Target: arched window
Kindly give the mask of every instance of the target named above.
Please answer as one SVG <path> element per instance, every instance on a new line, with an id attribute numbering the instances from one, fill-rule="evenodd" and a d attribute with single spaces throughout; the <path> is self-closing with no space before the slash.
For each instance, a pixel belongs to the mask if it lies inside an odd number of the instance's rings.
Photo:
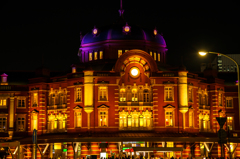
<path id="1" fill-rule="evenodd" d="M 132 102 L 137 102 L 138 101 L 138 97 L 137 90 L 135 87 L 133 90 L 132 88 Z"/>
<path id="2" fill-rule="evenodd" d="M 120 89 L 120 94 L 119 95 L 120 97 L 119 98 L 120 102 L 126 102 L 126 92 L 124 88 Z"/>

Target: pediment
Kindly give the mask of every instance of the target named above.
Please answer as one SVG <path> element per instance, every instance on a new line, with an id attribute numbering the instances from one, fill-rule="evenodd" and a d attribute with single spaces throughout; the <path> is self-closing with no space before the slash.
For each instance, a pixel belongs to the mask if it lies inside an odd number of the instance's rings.
<path id="1" fill-rule="evenodd" d="M 82 107 L 78 105 L 74 107 L 73 110 L 82 110 Z"/>
<path id="2" fill-rule="evenodd" d="M 109 106 L 108 106 L 104 104 L 101 105 L 96 108 L 101 109 L 109 109 Z"/>
<path id="3" fill-rule="evenodd" d="M 35 109 L 31 111 L 32 114 L 39 113 L 39 111 Z"/>

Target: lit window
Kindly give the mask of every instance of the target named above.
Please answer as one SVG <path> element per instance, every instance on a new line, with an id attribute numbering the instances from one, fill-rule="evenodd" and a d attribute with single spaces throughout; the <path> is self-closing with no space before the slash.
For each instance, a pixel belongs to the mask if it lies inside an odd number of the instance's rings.
<path id="1" fill-rule="evenodd" d="M 122 50 L 118 50 L 118 57 L 119 59 L 122 54 Z"/>
<path id="2" fill-rule="evenodd" d="M 165 88 L 165 93 L 164 91 L 165 94 L 164 93 L 165 96 L 165 101 L 173 101 L 173 87 L 165 87 L 164 90 Z"/>
<path id="3" fill-rule="evenodd" d="M 75 101 L 77 102 L 81 102 L 82 100 L 82 89 L 80 88 L 76 88 L 75 91 Z"/>
<path id="4" fill-rule="evenodd" d="M 126 23 L 126 24 L 123 28 L 123 32 L 127 33 L 130 32 L 131 27 Z"/>
<path id="5" fill-rule="evenodd" d="M 126 102 L 126 94 L 125 89 L 120 89 L 120 98 L 119 96 L 120 102 Z"/>
<path id="6" fill-rule="evenodd" d="M 23 117 L 19 117 L 21 116 L 17 117 L 17 131 L 25 131 L 25 118 Z"/>
<path id="7" fill-rule="evenodd" d="M 93 29 L 93 34 L 96 35 L 98 33 L 98 29 L 96 28 Z"/>
<path id="8" fill-rule="evenodd" d="M 204 105 L 208 106 L 208 95 L 206 93 L 204 96 Z"/>
<path id="9" fill-rule="evenodd" d="M 155 28 L 153 32 L 155 36 L 156 34 L 157 36 L 157 30 Z"/>
<path id="10" fill-rule="evenodd" d="M 5 132 L 6 131 L 7 123 L 7 118 L 5 117 L 0 117 L 0 132 Z"/>
<path id="11" fill-rule="evenodd" d="M 99 93 L 98 91 L 99 97 L 99 101 L 107 101 L 107 87 L 106 86 L 102 86 L 100 87 L 99 88 Z"/>
<path id="12" fill-rule="evenodd" d="M 94 60 L 95 60 L 99 59 L 97 57 L 97 52 L 94 52 Z"/>
<path id="13" fill-rule="evenodd" d="M 227 125 L 229 130 L 233 130 L 233 117 L 227 117 Z"/>
<path id="14" fill-rule="evenodd" d="M 130 50 L 125 50 L 125 52 L 126 52 Z"/>
<path id="15" fill-rule="evenodd" d="M 32 98 L 32 107 L 37 107 L 38 105 L 38 93 L 33 93 Z"/>
<path id="16" fill-rule="evenodd" d="M 154 60 L 156 60 L 156 52 L 154 52 Z"/>
<path id="17" fill-rule="evenodd" d="M 127 119 L 128 119 L 128 127 L 131 127 L 132 125 L 132 118 L 130 114 Z"/>
<path id="18" fill-rule="evenodd" d="M 76 112 L 75 115 L 75 119 L 76 123 L 75 126 L 77 127 L 81 127 L 82 123 L 82 113 L 80 112 Z"/>
<path id="19" fill-rule="evenodd" d="M 137 89 L 132 89 L 132 102 L 137 102 L 138 100 L 137 93 Z"/>
<path id="20" fill-rule="evenodd" d="M 165 125 L 168 126 L 173 126 L 173 112 L 171 111 L 166 111 L 165 114 Z"/>
<path id="21" fill-rule="evenodd" d="M 106 112 L 100 112 L 100 119 L 99 123 L 100 121 L 99 126 L 107 126 L 107 121 Z"/>
<path id="22" fill-rule="evenodd" d="M 32 125 L 31 127 L 33 132 L 34 129 L 38 130 L 38 114 L 36 113 L 32 113 L 32 120 L 31 118 Z"/>
<path id="23" fill-rule="evenodd" d="M 189 127 L 193 127 L 193 120 L 194 122 L 193 115 L 193 111 L 189 111 Z"/>
<path id="24" fill-rule="evenodd" d="M 99 59 L 103 59 L 103 51 L 100 51 L 99 54 Z"/>
<path id="25" fill-rule="evenodd" d="M 92 61 L 92 53 L 89 53 L 89 61 Z"/>
<path id="26" fill-rule="evenodd" d="M 66 126 L 66 122 L 67 114 L 65 114 L 65 115 L 60 113 L 56 115 L 50 114 L 52 115 L 48 115 L 48 132 L 65 132 Z"/>
<path id="27" fill-rule="evenodd" d="M 5 99 L 0 99 L 0 107 L 6 107 L 7 105 L 7 100 Z"/>
<path id="28" fill-rule="evenodd" d="M 150 56 L 152 56 L 152 51 L 150 51 Z"/>
<path id="29" fill-rule="evenodd" d="M 233 108 L 233 98 L 231 97 L 226 97 L 226 107 L 229 108 Z"/>
<path id="30" fill-rule="evenodd" d="M 158 61 L 160 61 L 160 53 L 158 53 Z"/>
<path id="31" fill-rule="evenodd" d="M 108 125 L 108 111 L 109 107 L 105 105 L 101 105 L 103 106 L 99 106 L 98 109 L 98 126 L 101 127 L 107 127 Z"/>
<path id="32" fill-rule="evenodd" d="M 188 90 L 188 102 L 193 102 L 193 90 L 194 89 L 190 88 Z"/>

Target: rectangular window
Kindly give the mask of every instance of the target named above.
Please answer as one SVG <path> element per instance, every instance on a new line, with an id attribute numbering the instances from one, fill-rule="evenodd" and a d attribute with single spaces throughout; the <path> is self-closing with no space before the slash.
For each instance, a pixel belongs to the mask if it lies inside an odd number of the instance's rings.
<path id="1" fill-rule="evenodd" d="M 5 99 L 0 99 L 0 107 L 6 107 L 7 105 L 7 100 Z"/>
<path id="2" fill-rule="evenodd" d="M 25 131 L 25 118 L 20 117 L 18 118 L 17 119 L 17 131 Z"/>
<path id="3" fill-rule="evenodd" d="M 154 60 L 156 60 L 156 52 L 154 52 Z"/>
<path id="4" fill-rule="evenodd" d="M 102 101 L 107 101 L 107 87 L 99 87 L 99 100 Z"/>
<path id="5" fill-rule="evenodd" d="M 193 102 L 193 90 L 194 89 L 190 88 L 188 90 L 188 102 Z"/>
<path id="6" fill-rule="evenodd" d="M 222 106 L 223 94 L 221 93 L 220 92 L 218 97 L 219 99 L 219 106 Z"/>
<path id="7" fill-rule="evenodd" d="M 173 101 L 173 87 L 165 87 L 165 101 Z"/>
<path id="8" fill-rule="evenodd" d="M 172 142 L 166 142 L 166 147 L 174 147 L 174 143 Z M 168 158 L 174 157 L 173 156 L 173 152 L 165 152 L 168 154 L 166 154 Z"/>
<path id="9" fill-rule="evenodd" d="M 190 112 L 189 110 L 189 127 L 193 127 L 193 120 L 194 122 L 193 117 L 193 112 Z"/>
<path id="10" fill-rule="evenodd" d="M 18 107 L 25 107 L 25 100 L 21 99 L 19 100 L 18 101 Z"/>
<path id="11" fill-rule="evenodd" d="M 233 98 L 231 97 L 227 97 L 226 100 L 226 107 L 229 108 L 233 108 Z"/>
<path id="12" fill-rule="evenodd" d="M 150 51 L 150 56 L 152 56 L 152 51 Z"/>
<path id="13" fill-rule="evenodd" d="M 121 102 L 126 102 L 126 94 L 125 89 L 120 89 L 120 99 L 119 97 L 120 101 Z"/>
<path id="14" fill-rule="evenodd" d="M 7 123 L 7 118 L 5 117 L 0 117 L 0 132 L 5 132 L 6 131 Z"/>
<path id="15" fill-rule="evenodd" d="M 165 125 L 168 126 L 173 126 L 173 112 L 169 111 L 166 111 L 165 116 Z"/>
<path id="16" fill-rule="evenodd" d="M 76 100 L 74 101 L 78 102 L 81 102 L 82 100 L 82 89 L 80 88 L 76 88 L 76 93 L 75 91 L 76 95 Z"/>
<path id="17" fill-rule="evenodd" d="M 137 102 L 138 101 L 137 90 L 138 89 L 132 89 L 132 102 Z"/>
<path id="18" fill-rule="evenodd" d="M 100 122 L 99 126 L 107 126 L 107 117 L 106 112 L 100 112 L 100 121 L 98 122 Z"/>
<path id="19" fill-rule="evenodd" d="M 32 100 L 32 107 L 37 107 L 38 105 L 38 93 L 33 93 Z"/>
<path id="20" fill-rule="evenodd" d="M 158 53 L 158 61 L 160 61 L 160 53 Z"/>
<path id="21" fill-rule="evenodd" d="M 233 117 L 229 116 L 231 117 L 227 117 L 227 125 L 229 130 L 233 130 Z"/>
<path id="22" fill-rule="evenodd" d="M 97 56 L 98 55 L 97 52 L 94 52 L 94 60 L 97 60 L 98 59 Z"/>
<path id="23" fill-rule="evenodd" d="M 37 114 L 33 114 L 32 117 L 32 132 L 34 129 L 38 130 L 38 115 Z"/>
<path id="24" fill-rule="evenodd" d="M 103 59 L 103 51 L 100 51 L 99 53 L 100 55 L 99 54 L 99 59 Z"/>
<path id="25" fill-rule="evenodd" d="M 122 54 L 122 50 L 118 50 L 118 57 L 119 59 Z"/>
<path id="26" fill-rule="evenodd" d="M 89 53 L 89 61 L 92 61 L 92 53 Z"/>

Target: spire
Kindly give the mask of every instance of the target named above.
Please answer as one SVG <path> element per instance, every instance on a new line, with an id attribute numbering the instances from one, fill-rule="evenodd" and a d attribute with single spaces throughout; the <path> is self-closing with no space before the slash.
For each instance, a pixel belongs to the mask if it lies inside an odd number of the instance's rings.
<path id="1" fill-rule="evenodd" d="M 122 0 L 120 0 L 120 6 L 119 13 L 122 18 L 123 16 L 124 10 L 122 8 Z"/>

